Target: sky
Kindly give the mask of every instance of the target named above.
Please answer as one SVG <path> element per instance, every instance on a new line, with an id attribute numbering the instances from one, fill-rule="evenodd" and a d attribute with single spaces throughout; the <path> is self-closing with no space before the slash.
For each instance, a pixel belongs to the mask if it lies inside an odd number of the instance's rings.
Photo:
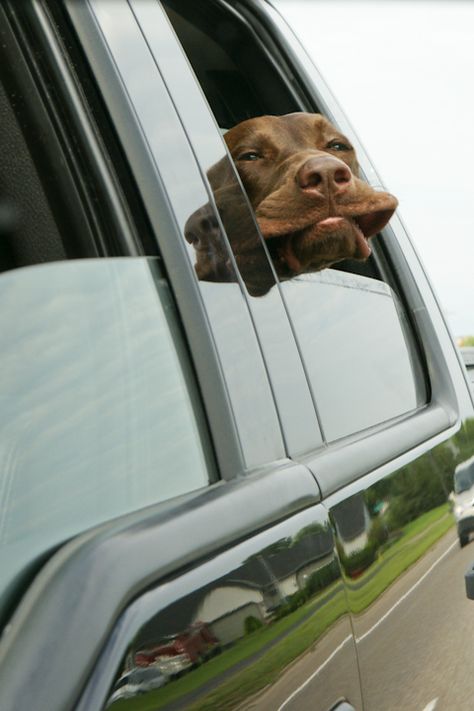
<path id="1" fill-rule="evenodd" d="M 474 335 L 474 2 L 462 0 L 272 0 L 290 24 L 328 84 L 362 142 L 385 185 L 399 200 L 399 213 L 430 277 L 454 336 Z"/>

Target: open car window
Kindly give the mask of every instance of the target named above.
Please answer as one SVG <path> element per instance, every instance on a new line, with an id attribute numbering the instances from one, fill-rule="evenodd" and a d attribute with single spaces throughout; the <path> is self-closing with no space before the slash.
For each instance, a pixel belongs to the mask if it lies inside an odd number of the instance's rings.
<path id="1" fill-rule="evenodd" d="M 225 2 L 211 2 L 203 8 L 178 0 L 165 0 L 163 5 L 223 134 L 250 202 L 265 246 L 264 252 L 248 238 L 253 228 L 242 208 L 239 214 L 227 163 L 222 160 L 207 172 L 219 210 L 227 219 L 226 227 L 239 271 L 251 295 L 264 301 L 277 282 L 292 323 L 325 442 L 332 442 L 417 411 L 429 402 L 429 390 L 416 337 L 385 253 L 376 236 L 396 207 L 396 200 L 387 193 L 376 191 L 358 178 L 357 157 L 349 141 L 310 105 L 283 58 L 279 64 L 272 58 L 249 21 L 233 12 Z M 225 281 L 215 262 L 220 263 L 209 234 L 193 216 L 188 222 L 197 242 L 208 244 L 205 253 L 196 249 L 196 271 L 202 280 Z M 324 184 L 309 210 L 317 223 L 315 228 L 304 221 L 304 211 L 322 180 Z M 336 207 L 336 218 L 323 202 L 327 183 L 328 202 L 340 200 L 341 207 Z M 316 155 L 332 162 L 329 168 L 311 163 Z M 266 181 L 275 186 L 262 200 L 261 195 Z M 339 231 L 334 230 L 330 220 L 344 222 Z M 350 207 L 348 197 L 337 197 L 342 188 L 356 207 Z M 274 273 L 267 269 L 270 256 Z M 279 120 L 284 114 L 291 114 L 290 119 Z M 306 154 L 306 134 L 310 137 Z"/>

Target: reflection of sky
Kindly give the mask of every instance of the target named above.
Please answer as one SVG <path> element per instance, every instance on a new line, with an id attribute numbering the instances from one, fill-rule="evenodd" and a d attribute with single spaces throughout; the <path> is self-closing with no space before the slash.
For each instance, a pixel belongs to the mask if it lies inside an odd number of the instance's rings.
<path id="1" fill-rule="evenodd" d="M 387 186 L 400 200 L 400 213 L 433 281 L 455 335 L 474 334 L 474 216 L 472 208 L 474 195 L 472 127 L 474 123 L 474 92 L 471 84 L 474 67 L 474 44 L 472 40 L 474 21 L 474 3 L 453 0 L 434 2 L 415 0 L 410 2 L 343 0 L 274 0 L 309 51 L 372 157 Z"/>
<path id="2" fill-rule="evenodd" d="M 379 281 L 326 269 L 319 273 L 283 283 L 282 287 L 300 346 L 310 382 L 313 388 L 326 438 L 331 441 L 387 420 L 416 408 L 419 403 L 409 354 L 396 309 L 388 287 Z"/>
<path id="3" fill-rule="evenodd" d="M 172 308 L 164 282 L 155 283 L 146 260 L 118 260 L 53 264 L 9 272 L 0 278 L 2 357 L 0 376 L 0 563 L 5 582 L 31 557 L 53 544 L 102 521 L 207 484 L 207 474 L 190 403 L 162 306 L 170 313 Z"/>

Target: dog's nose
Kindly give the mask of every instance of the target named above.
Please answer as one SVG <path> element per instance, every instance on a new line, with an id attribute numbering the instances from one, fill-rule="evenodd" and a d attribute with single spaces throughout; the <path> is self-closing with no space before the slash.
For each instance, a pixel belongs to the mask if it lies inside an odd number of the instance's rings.
<path id="1" fill-rule="evenodd" d="M 299 187 L 304 190 L 315 188 L 319 191 L 324 192 L 342 192 L 352 180 L 352 173 L 347 165 L 338 159 L 329 155 L 322 156 L 314 156 L 308 159 L 298 170 L 296 176 L 296 181 Z"/>

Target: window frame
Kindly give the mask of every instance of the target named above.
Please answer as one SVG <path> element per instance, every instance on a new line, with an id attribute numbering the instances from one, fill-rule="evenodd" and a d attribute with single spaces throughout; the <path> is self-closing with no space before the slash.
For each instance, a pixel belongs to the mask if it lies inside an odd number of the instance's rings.
<path id="1" fill-rule="evenodd" d="M 164 10 L 156 3 L 154 10 L 155 21 L 141 24 L 141 28 L 179 114 L 186 135 L 190 143 L 203 180 L 207 183 L 211 203 L 215 206 L 212 190 L 206 175 L 212 161 L 210 154 L 217 153 L 227 157 L 229 169 L 235 173 L 236 187 L 240 186 L 242 201 L 249 212 L 250 218 L 255 225 L 256 237 L 260 238 L 254 215 L 216 123 L 200 87 L 180 46 Z M 296 459 L 298 455 L 324 445 L 316 411 L 291 325 L 278 285 L 274 289 L 274 313 L 280 316 L 281 339 L 280 346 L 285 348 L 288 365 L 286 370 L 291 372 L 292 402 L 298 402 L 297 424 L 294 414 L 285 411 L 279 404 L 285 396 L 275 375 L 271 349 L 273 344 L 269 343 L 262 327 L 258 327 L 259 315 L 254 300 L 250 297 L 240 279 L 244 296 L 256 330 L 259 343 L 265 361 L 281 424 L 288 454 Z M 140 22 L 140 2 L 130 2 L 131 6 Z M 166 47 L 162 57 L 157 51 L 162 46 Z M 145 32 L 153 23 L 153 34 Z M 268 258 L 268 268 L 273 271 L 273 266 Z M 300 431 L 296 435 L 295 427 Z M 149 4 L 144 8 L 149 11 Z"/>
<path id="2" fill-rule="evenodd" d="M 426 405 L 417 410 L 328 444 L 320 442 L 308 453 L 294 458 L 305 463 L 314 474 L 323 497 L 409 451 L 449 437 L 460 427 L 462 412 L 469 411 L 472 405 L 459 370 L 452 340 L 431 287 L 399 217 L 395 215 L 388 226 L 382 230 L 378 239 L 383 256 L 383 272 L 389 267 L 391 279 L 387 282 L 395 289 L 406 310 L 414 343 L 420 355 L 421 366 L 426 368 L 427 385 L 430 398 Z M 238 11 L 232 6 L 232 12 L 251 28 L 258 42 L 260 36 L 271 37 L 274 48 L 294 73 L 301 95 L 309 98 L 302 109 L 320 111 L 346 134 L 356 148 L 363 177 L 375 188 L 384 188 L 364 149 L 324 81 L 299 43 L 277 11 L 264 0 L 247 0 L 239 5 Z M 193 126 L 184 104 L 180 106 L 180 115 L 187 126 Z M 188 127 L 188 137 L 197 155 L 196 140 Z M 228 9 L 227 0 L 214 0 Z M 168 88 L 173 96 L 173 89 L 168 80 Z"/>
<path id="3" fill-rule="evenodd" d="M 204 190 L 203 183 L 186 135 L 156 66 L 152 67 L 148 59 L 147 86 L 161 107 L 168 145 L 173 145 L 173 165 L 159 165 L 141 125 L 140 107 L 135 106 L 131 94 L 133 86 L 126 86 L 117 66 L 118 57 L 112 57 L 110 49 L 104 40 L 104 30 L 94 12 L 95 3 L 83 3 L 66 2 L 66 10 L 90 63 L 101 93 L 112 117 L 157 240 L 190 346 L 214 442 L 221 477 L 227 480 L 240 475 L 247 469 L 242 442 L 234 419 L 233 406 L 226 384 L 225 374 L 222 366 L 194 271 L 187 254 L 182 228 L 177 219 L 184 220 L 185 202 L 176 175 L 186 175 L 199 192 Z M 270 418 L 274 418 L 274 429 L 268 431 L 269 452 L 267 461 L 284 458 L 284 449 L 268 381 L 265 376 L 261 381 L 261 393 Z M 137 51 L 146 53 L 147 47 L 128 5 L 124 3 L 120 8 L 130 14 Z M 165 169 L 174 174 L 173 194 L 170 193 L 169 175 L 163 175 Z M 112 21 L 119 25 L 120 18 L 113 17 Z M 254 329 L 248 337 L 256 340 Z M 256 369 L 265 367 L 256 360 Z M 273 451 L 281 453 L 279 457 L 272 456 Z"/>

